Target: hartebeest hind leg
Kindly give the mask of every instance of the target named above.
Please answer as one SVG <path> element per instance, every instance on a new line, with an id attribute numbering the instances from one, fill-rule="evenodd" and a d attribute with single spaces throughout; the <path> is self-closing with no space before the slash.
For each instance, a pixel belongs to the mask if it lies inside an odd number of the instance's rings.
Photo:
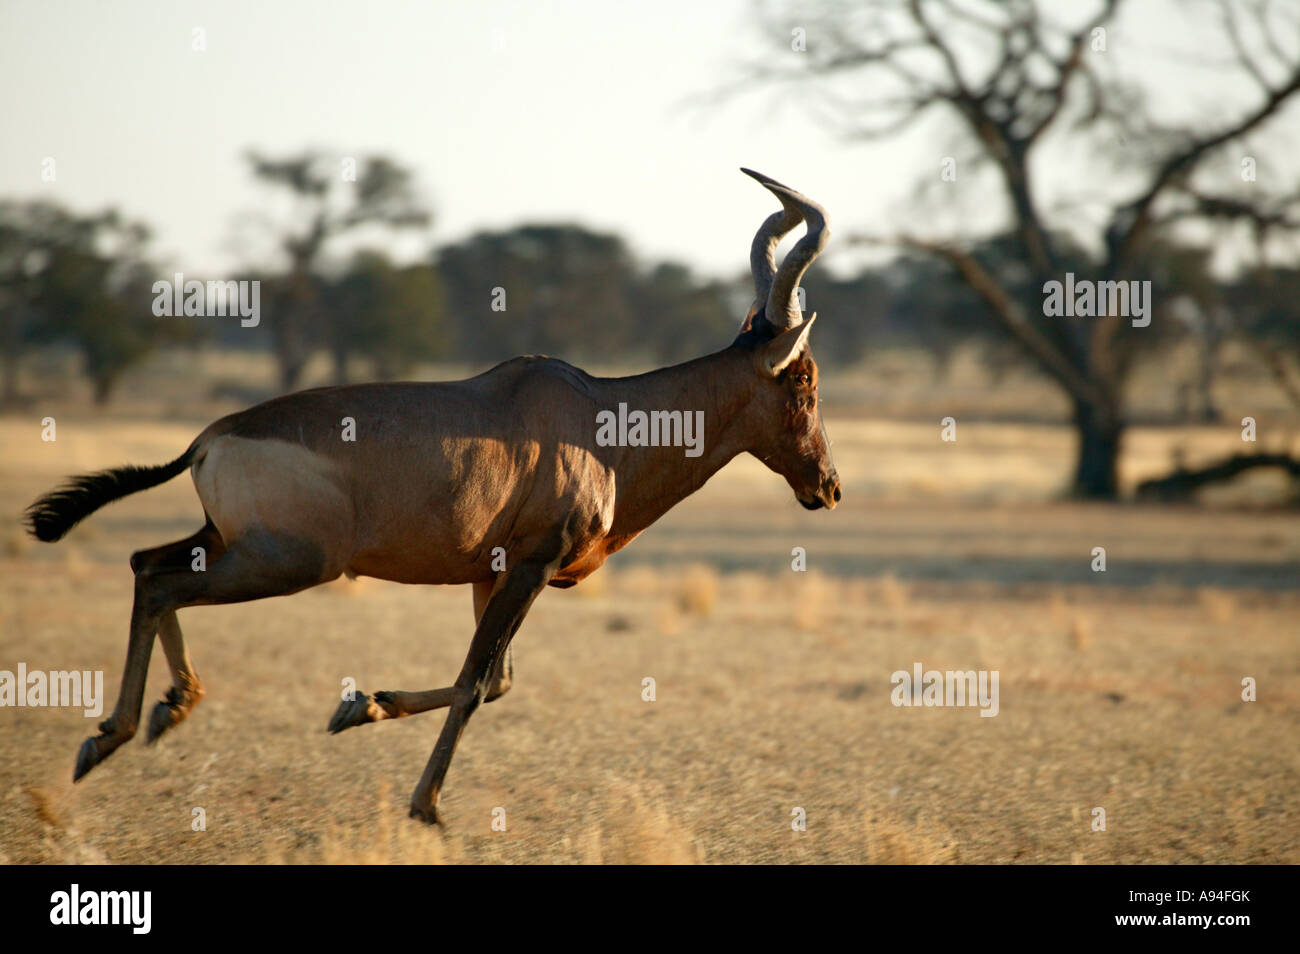
<path id="1" fill-rule="evenodd" d="M 362 693 L 341 701 L 328 725 L 328 731 L 336 734 L 350 727 L 408 716 L 450 706 L 455 699 L 458 691 L 454 685 L 438 689 L 419 691 L 399 691 L 383 690 L 375 692 L 373 696 Z M 503 695 L 511 688 L 513 677 L 513 649 L 508 646 L 505 654 L 498 659 L 484 701 L 491 702 Z M 495 584 L 490 581 L 473 584 L 474 615 L 476 624 L 480 621 Z"/>
<path id="2" fill-rule="evenodd" d="M 147 728 L 146 743 L 151 745 L 167 729 L 183 721 L 204 695 L 202 685 L 188 653 L 175 610 L 162 615 L 157 634 L 165 653 L 173 682 L 164 699 L 156 704 L 151 714 Z M 194 572 L 195 548 L 202 548 L 204 561 L 217 559 L 226 551 L 225 543 L 210 521 L 201 530 L 185 540 L 133 554 L 130 561 L 133 572 L 138 574 L 146 568 L 155 573 L 161 568 L 176 571 L 189 569 Z"/>
<path id="3" fill-rule="evenodd" d="M 410 816 L 429 823 L 439 823 L 437 808 L 441 788 L 457 744 L 471 715 L 487 696 L 492 675 L 505 658 L 510 642 L 532 604 L 554 574 L 559 562 L 522 561 L 498 577 L 478 622 L 468 654 L 454 686 L 455 693 L 448 715 L 431 756 L 411 798 Z"/>
<path id="4" fill-rule="evenodd" d="M 202 571 L 191 570 L 189 553 L 202 531 L 193 538 L 142 554 L 135 576 L 135 591 L 127 655 L 119 697 L 110 717 L 99 725 L 100 735 L 86 739 L 79 751 L 73 778 L 78 780 L 136 734 L 143 702 L 143 692 L 155 635 L 161 633 L 175 679 L 196 679 L 173 614 L 186 606 L 240 602 L 296 592 L 338 576 L 340 569 L 309 541 L 266 531 L 255 531 L 234 542 Z M 180 555 L 187 557 L 182 566 L 175 562 Z"/>

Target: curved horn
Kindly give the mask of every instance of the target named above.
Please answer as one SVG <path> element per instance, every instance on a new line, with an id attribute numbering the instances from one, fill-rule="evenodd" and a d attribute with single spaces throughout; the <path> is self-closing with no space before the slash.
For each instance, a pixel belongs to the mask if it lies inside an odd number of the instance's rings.
<path id="1" fill-rule="evenodd" d="M 789 215 L 792 206 L 807 224 L 807 232 L 787 255 L 771 282 L 765 306 L 765 318 L 778 332 L 802 324 L 802 313 L 798 303 L 796 292 L 803 274 L 825 247 L 830 237 L 828 216 L 821 206 L 800 193 L 770 178 L 748 170 L 744 170 L 776 195 Z"/>
<path id="2" fill-rule="evenodd" d="M 782 238 L 804 219 L 798 206 L 792 199 L 778 194 L 784 210 L 774 213 L 766 218 L 756 233 L 751 245 L 750 257 L 751 271 L 755 287 L 755 301 L 750 314 L 766 304 L 777 271 L 774 254 L 776 248 Z M 742 167 L 741 171 L 764 184 L 771 180 L 759 173 Z"/>

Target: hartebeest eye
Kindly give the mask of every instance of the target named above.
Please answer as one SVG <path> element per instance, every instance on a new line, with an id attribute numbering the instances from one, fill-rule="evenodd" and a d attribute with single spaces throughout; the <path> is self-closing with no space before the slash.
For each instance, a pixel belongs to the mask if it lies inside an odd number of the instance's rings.
<path id="1" fill-rule="evenodd" d="M 806 386 L 811 383 L 811 376 L 806 373 L 801 373 L 796 379 L 799 384 Z"/>

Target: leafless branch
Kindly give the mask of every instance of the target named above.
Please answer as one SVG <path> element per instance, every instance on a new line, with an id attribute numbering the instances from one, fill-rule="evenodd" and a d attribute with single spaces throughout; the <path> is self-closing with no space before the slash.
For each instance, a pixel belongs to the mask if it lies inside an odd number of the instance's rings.
<path id="1" fill-rule="evenodd" d="M 901 247 L 924 252 L 937 256 L 948 262 L 961 276 L 968 286 L 988 304 L 1004 328 L 1036 358 L 1045 371 L 1080 400 L 1091 403 L 1100 403 L 1101 396 L 1094 384 L 1069 363 L 1059 349 L 1037 331 L 1022 307 L 1006 291 L 1002 284 L 971 254 L 955 244 L 925 240 L 906 233 L 890 239 L 867 236 L 856 236 L 849 242 L 864 245 Z"/>

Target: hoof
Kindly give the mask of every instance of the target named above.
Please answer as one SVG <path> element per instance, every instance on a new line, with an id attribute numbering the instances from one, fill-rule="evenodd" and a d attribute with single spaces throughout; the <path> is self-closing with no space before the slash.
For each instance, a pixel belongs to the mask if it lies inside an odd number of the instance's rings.
<path id="1" fill-rule="evenodd" d="M 160 701 L 154 706 L 148 722 L 146 734 L 146 745 L 152 745 L 164 731 L 179 720 L 173 707 L 164 701 Z"/>
<path id="2" fill-rule="evenodd" d="M 427 808 L 412 804 L 410 808 L 409 817 L 415 819 L 428 825 L 444 827 L 444 823 L 437 810 L 436 806 Z"/>
<path id="3" fill-rule="evenodd" d="M 165 701 L 159 701 L 152 710 L 147 728 L 146 739 L 146 745 L 151 745 L 169 728 L 183 720 L 186 714 L 185 712 Z"/>
<path id="4" fill-rule="evenodd" d="M 95 738 L 86 738 L 79 750 L 74 770 L 74 783 L 87 774 L 100 760 L 98 749 Z"/>
<path id="5" fill-rule="evenodd" d="M 353 700 L 342 700 L 328 725 L 328 732 L 336 734 L 348 728 L 380 720 L 388 717 L 387 713 L 383 711 L 369 695 L 358 693 Z"/>
<path id="6" fill-rule="evenodd" d="M 185 720 L 193 708 L 203 696 L 202 688 L 189 692 L 183 692 L 172 686 L 167 692 L 164 700 L 156 704 L 151 713 L 146 733 L 146 745 L 152 744 L 168 729 Z"/>

